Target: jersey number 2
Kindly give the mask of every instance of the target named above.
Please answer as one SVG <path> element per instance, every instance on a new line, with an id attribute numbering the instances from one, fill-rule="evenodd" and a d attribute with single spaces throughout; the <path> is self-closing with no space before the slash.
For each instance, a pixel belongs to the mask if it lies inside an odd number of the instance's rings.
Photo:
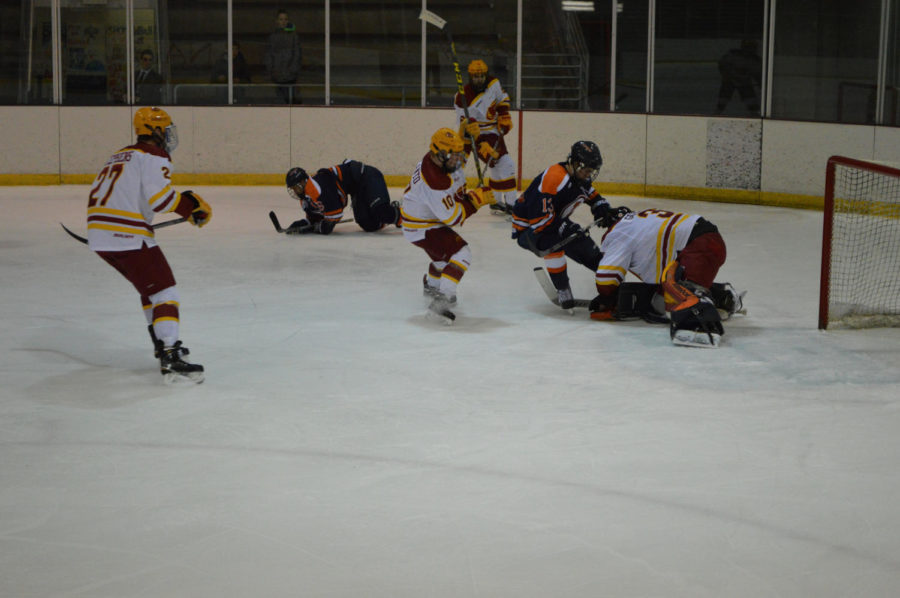
<path id="1" fill-rule="evenodd" d="M 105 167 L 99 174 L 96 186 L 90 191 L 88 207 L 93 207 L 97 205 L 104 206 L 113 192 L 114 187 L 123 170 L 123 164 L 118 163 L 110 167 Z M 98 200 L 97 194 L 105 184 L 108 185 L 105 193 L 102 198 Z M 109 181 L 106 180 L 109 175 Z"/>

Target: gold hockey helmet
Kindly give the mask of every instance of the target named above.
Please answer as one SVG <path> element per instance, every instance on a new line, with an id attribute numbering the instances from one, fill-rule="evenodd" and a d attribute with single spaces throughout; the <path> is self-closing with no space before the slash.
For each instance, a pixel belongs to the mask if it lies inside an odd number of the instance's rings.
<path id="1" fill-rule="evenodd" d="M 484 61 L 479 59 L 475 59 L 470 62 L 468 66 L 468 71 L 469 75 L 486 75 L 488 72 L 488 66 Z"/>
<path id="2" fill-rule="evenodd" d="M 159 107 L 151 106 L 153 107 L 142 107 L 135 112 L 133 122 L 136 136 L 144 135 L 156 137 L 159 142 L 164 145 L 166 151 L 170 152 L 174 150 L 178 143 L 176 128 L 169 114 Z"/>
<path id="3" fill-rule="evenodd" d="M 430 146 L 431 153 L 440 164 L 444 172 L 449 173 L 458 169 L 465 164 L 464 143 L 456 132 L 449 128 L 444 127 L 437 130 L 432 136 Z"/>

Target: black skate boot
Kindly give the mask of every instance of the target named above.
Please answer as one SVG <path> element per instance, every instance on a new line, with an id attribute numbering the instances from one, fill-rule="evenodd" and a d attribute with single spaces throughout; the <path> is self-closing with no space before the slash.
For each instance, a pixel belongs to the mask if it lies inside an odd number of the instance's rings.
<path id="1" fill-rule="evenodd" d="M 202 383 L 204 379 L 204 369 L 202 365 L 188 363 L 182 358 L 189 353 L 187 349 L 183 347 L 181 341 L 177 341 L 173 347 L 161 348 L 160 353 L 160 367 L 165 383 L 170 384 L 185 379 L 198 383 Z"/>
<path id="2" fill-rule="evenodd" d="M 159 359 L 161 355 L 163 348 L 163 343 L 156 337 L 154 328 L 152 324 L 148 326 L 148 331 L 152 341 L 154 348 L 154 358 Z M 186 356 L 190 354 L 190 352 L 186 347 L 182 347 L 181 352 L 182 356 Z"/>

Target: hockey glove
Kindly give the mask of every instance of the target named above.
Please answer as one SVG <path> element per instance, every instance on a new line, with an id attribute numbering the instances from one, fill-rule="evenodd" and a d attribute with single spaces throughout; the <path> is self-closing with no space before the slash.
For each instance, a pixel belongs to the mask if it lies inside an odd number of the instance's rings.
<path id="1" fill-rule="evenodd" d="M 491 205 L 497 202 L 496 201 L 493 192 L 489 187 L 479 187 L 468 192 L 467 196 L 477 210 L 486 205 Z"/>
<path id="2" fill-rule="evenodd" d="M 602 197 L 598 197 L 590 207 L 593 219 L 602 221 L 606 215 L 610 208 L 610 205 L 606 199 Z"/>
<path id="3" fill-rule="evenodd" d="M 480 134 L 480 128 L 477 122 L 471 120 L 463 126 L 465 134 L 471 137 L 471 139 L 476 140 Z"/>
<path id="4" fill-rule="evenodd" d="M 558 234 L 561 239 L 565 239 L 566 238 L 584 234 L 584 230 L 577 224 L 567 219 L 563 219 L 558 229 Z"/>
<path id="5" fill-rule="evenodd" d="M 293 222 L 284 232 L 289 235 L 294 235 L 312 233 L 313 231 L 313 225 L 305 218 Z"/>
<path id="6" fill-rule="evenodd" d="M 511 116 L 508 114 L 501 114 L 498 118 L 497 122 L 498 128 L 501 134 L 505 135 L 513 128 Z"/>
<path id="7" fill-rule="evenodd" d="M 614 295 L 599 294 L 589 303 L 590 319 L 598 321 L 615 320 L 616 318 L 614 307 L 612 303 L 615 299 Z"/>
<path id="8" fill-rule="evenodd" d="M 188 190 L 181 193 L 181 198 L 186 200 L 193 201 L 195 205 L 187 219 L 194 225 L 201 228 L 207 224 L 211 219 L 212 214 L 212 210 L 210 206 L 203 198 L 191 191 Z"/>
<path id="9" fill-rule="evenodd" d="M 492 159 L 496 159 L 500 157 L 500 155 L 489 143 L 485 141 L 480 143 L 478 147 L 478 154 L 484 162 L 488 162 Z"/>

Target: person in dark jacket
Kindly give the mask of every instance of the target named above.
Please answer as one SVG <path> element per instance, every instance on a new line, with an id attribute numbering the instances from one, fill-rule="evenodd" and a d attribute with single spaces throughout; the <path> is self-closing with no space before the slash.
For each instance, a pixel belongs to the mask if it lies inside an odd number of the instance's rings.
<path id="1" fill-rule="evenodd" d="M 273 83 L 279 84 L 277 91 L 280 98 L 286 103 L 301 103 L 299 95 L 292 87 L 297 81 L 301 65 L 301 49 L 299 39 L 294 24 L 288 21 L 288 13 L 284 10 L 278 10 L 276 20 L 276 30 L 269 36 L 267 50 L 265 56 L 265 65 Z"/>

